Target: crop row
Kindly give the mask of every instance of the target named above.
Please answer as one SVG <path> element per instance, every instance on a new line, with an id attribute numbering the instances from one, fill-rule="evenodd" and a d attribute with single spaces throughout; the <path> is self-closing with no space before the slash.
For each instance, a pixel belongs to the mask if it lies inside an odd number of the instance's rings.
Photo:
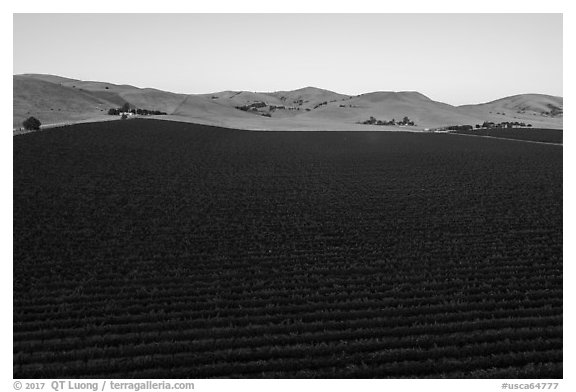
<path id="1" fill-rule="evenodd" d="M 557 350 L 562 348 L 561 338 L 544 342 L 502 342 L 473 345 L 441 347 L 428 350 L 417 348 L 379 351 L 370 349 L 371 343 L 364 346 L 368 351 L 332 353 L 325 355 L 307 356 L 305 348 L 299 349 L 300 355 L 295 357 L 286 354 L 277 359 L 257 360 L 244 362 L 223 360 L 204 365 L 194 366 L 195 354 L 171 355 L 158 355 L 141 357 L 91 361 L 79 360 L 65 365 L 66 373 L 75 378 L 94 376 L 110 375 L 114 378 L 141 378 L 143 374 L 162 374 L 166 378 L 201 378 L 256 374 L 273 371 L 278 372 L 321 369 L 346 366 L 353 363 L 369 362 L 372 369 L 371 375 L 382 365 L 387 365 L 388 371 L 378 376 L 385 377 L 407 375 L 417 376 L 441 371 L 452 371 L 456 369 L 466 369 L 470 370 L 486 367 L 498 367 L 544 361 L 559 361 L 563 357 Z M 24 365 L 15 368 L 15 376 L 22 374 L 29 374 L 34 378 L 56 378 L 63 367 L 59 364 L 50 364 Z M 408 361 L 409 367 L 401 366 L 397 368 L 397 364 L 405 365 Z M 188 375 L 177 377 L 184 374 L 184 368 Z M 447 365 L 448 360 L 452 365 Z"/>
<path id="2" fill-rule="evenodd" d="M 179 123 L 137 121 L 85 124 L 15 137 L 14 141 L 13 374 L 20 378 L 49 377 L 465 377 L 562 376 L 563 271 L 562 264 L 562 148 L 451 135 L 374 132 L 245 132 Z"/>
<path id="3" fill-rule="evenodd" d="M 234 351 L 257 353 L 271 352 L 270 346 L 277 351 L 283 347 L 311 345 L 310 354 L 319 348 L 338 351 L 334 346 L 345 342 L 347 351 L 351 350 L 354 341 L 361 341 L 362 345 L 371 344 L 372 348 L 379 347 L 389 349 L 407 347 L 431 348 L 443 346 L 516 340 L 521 340 L 535 342 L 544 339 L 562 338 L 562 326 L 504 328 L 498 329 L 467 330 L 464 322 L 464 330 L 457 331 L 453 324 L 445 324 L 446 330 L 441 333 L 433 328 L 430 333 L 423 333 L 421 328 L 410 330 L 397 328 L 390 330 L 379 328 L 358 328 L 334 331 L 330 330 L 321 332 L 284 335 L 280 334 L 238 338 L 222 338 L 217 340 L 209 338 L 197 339 L 186 333 L 175 335 L 163 334 L 160 340 L 158 335 L 152 336 L 147 344 L 139 335 L 136 339 L 115 340 L 103 336 L 101 344 L 85 339 L 86 348 L 78 349 L 78 342 L 70 341 L 65 345 L 55 343 L 50 345 L 50 351 L 41 351 L 42 345 L 29 352 L 18 351 L 15 355 L 14 362 L 21 364 L 59 362 L 70 362 L 80 358 L 89 360 L 144 356 L 165 354 L 194 353 L 199 357 L 196 361 L 211 360 L 220 352 L 228 356 Z"/>
<path id="4" fill-rule="evenodd" d="M 209 318 L 216 315 L 225 316 L 234 316 L 282 313 L 289 314 L 319 310 L 328 311 L 370 309 L 381 311 L 417 308 L 416 311 L 427 309 L 435 309 L 443 305 L 451 309 L 456 305 L 468 304 L 472 309 L 479 304 L 485 308 L 490 306 L 495 307 L 512 302 L 517 307 L 533 307 L 539 304 L 561 304 L 562 291 L 546 289 L 526 292 L 515 291 L 494 294 L 483 292 L 472 294 L 463 293 L 455 299 L 451 292 L 432 297 L 424 293 L 412 296 L 410 292 L 373 293 L 369 291 L 344 293 L 337 295 L 319 295 L 284 297 L 273 295 L 259 299 L 232 299 L 221 296 L 197 297 L 190 295 L 173 295 L 167 296 L 149 295 L 141 301 L 137 299 L 124 303 L 117 301 L 105 300 L 100 302 L 87 300 L 83 308 L 75 309 L 68 307 L 66 313 L 62 313 L 62 305 L 46 310 L 46 307 L 29 307 L 22 311 L 14 314 L 14 322 L 20 325 L 39 319 L 52 322 L 61 319 L 85 319 L 88 315 L 92 318 L 103 319 L 159 313 L 165 314 L 185 312 L 192 318 Z M 150 304 L 149 298 L 153 298 L 156 303 Z"/>
<path id="5" fill-rule="evenodd" d="M 519 322 L 524 322 L 523 326 L 541 327 L 558 325 L 562 319 L 559 309 L 541 309 L 535 317 L 533 310 L 502 310 L 487 314 L 481 311 L 466 313 L 435 314 L 426 316 L 378 317 L 373 314 L 363 315 L 354 314 L 355 318 L 348 318 L 343 314 L 338 317 L 328 315 L 331 319 L 323 318 L 305 321 L 298 319 L 278 319 L 274 322 L 268 318 L 268 323 L 252 324 L 251 319 L 244 319 L 242 323 L 223 323 L 210 329 L 185 319 L 181 320 L 176 319 L 163 321 L 120 325 L 88 325 L 82 328 L 77 328 L 15 334 L 14 352 L 25 351 L 36 351 L 52 346 L 64 348 L 82 344 L 97 345 L 106 345 L 108 340 L 116 345 L 119 338 L 134 341 L 156 341 L 165 337 L 172 340 L 210 338 L 214 339 L 251 337 L 269 334 L 283 335 L 335 331 L 339 330 L 377 328 L 383 333 L 391 334 L 396 332 L 405 334 L 418 333 L 443 333 L 453 328 L 472 331 L 483 329 L 517 327 Z M 138 332 L 134 332 L 134 325 L 138 325 Z M 75 337 L 70 339 L 70 333 L 75 333 Z"/>
<path id="6" fill-rule="evenodd" d="M 127 298 L 138 300 L 137 295 L 147 296 L 148 290 L 141 290 L 146 287 L 153 287 L 152 292 L 159 295 L 164 291 L 184 293 L 197 293 L 198 297 L 213 296 L 216 291 L 224 296 L 239 293 L 244 296 L 253 293 L 259 295 L 269 292 L 328 292 L 337 288 L 354 292 L 362 288 L 385 294 L 387 290 L 397 291 L 398 282 L 408 286 L 412 284 L 416 295 L 420 290 L 445 291 L 465 291 L 478 286 L 488 286 L 494 289 L 511 289 L 525 290 L 531 288 L 537 289 L 558 287 L 562 280 L 562 269 L 542 266 L 531 269 L 519 267 L 509 273 L 503 271 L 465 272 L 461 273 L 456 271 L 451 275 L 448 271 L 437 275 L 432 271 L 392 278 L 384 272 L 371 271 L 371 275 L 380 275 L 367 281 L 363 278 L 363 274 L 356 275 L 343 273 L 319 274 L 309 271 L 307 276 L 295 274 L 291 274 L 282 279 L 283 286 L 276 289 L 270 286 L 270 282 L 278 277 L 278 272 L 273 276 L 264 273 L 249 275 L 251 284 L 239 279 L 220 280 L 224 276 L 204 277 L 202 281 L 192 278 L 181 281 L 182 277 L 155 279 L 131 279 L 121 278 L 115 281 L 95 281 L 89 277 L 68 284 L 69 289 L 45 287 L 34 291 L 46 294 L 39 298 L 27 298 L 15 300 L 19 306 L 24 306 L 28 303 L 40 304 L 85 302 L 87 297 L 96 301 L 113 296 L 118 299 Z M 182 271 L 186 273 L 192 275 L 192 271 Z M 528 276 L 527 271 L 535 273 Z M 513 278 L 515 285 L 510 285 Z"/>

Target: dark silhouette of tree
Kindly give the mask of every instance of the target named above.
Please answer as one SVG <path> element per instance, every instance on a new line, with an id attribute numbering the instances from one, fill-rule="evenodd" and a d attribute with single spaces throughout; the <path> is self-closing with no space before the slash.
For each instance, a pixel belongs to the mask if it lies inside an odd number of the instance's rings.
<path id="1" fill-rule="evenodd" d="M 40 129 L 41 123 L 39 120 L 34 117 L 30 117 L 24 121 L 23 124 L 24 128 L 27 130 L 38 130 Z"/>
<path id="2" fill-rule="evenodd" d="M 130 110 L 130 104 L 128 103 L 124 103 L 122 107 L 121 106 L 121 111 L 124 112 L 129 112 Z"/>

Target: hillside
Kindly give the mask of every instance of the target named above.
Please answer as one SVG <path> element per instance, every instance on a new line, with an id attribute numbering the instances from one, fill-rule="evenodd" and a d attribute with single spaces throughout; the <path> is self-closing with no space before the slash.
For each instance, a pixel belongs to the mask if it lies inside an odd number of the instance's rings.
<path id="1" fill-rule="evenodd" d="M 458 113 L 453 106 L 434 101 L 417 92 L 376 92 L 359 95 L 344 101 L 333 102 L 308 113 L 303 116 L 314 118 L 328 117 L 349 123 L 361 122 L 368 119 L 372 116 L 382 121 L 401 120 L 405 115 L 415 122 L 416 126 L 425 127 L 435 127 L 453 124 L 465 124 L 481 122 L 479 118 L 473 117 Z"/>
<path id="2" fill-rule="evenodd" d="M 46 81 L 66 87 L 84 92 L 94 97 L 100 98 L 117 106 L 121 106 L 123 103 L 127 102 L 137 107 L 141 108 L 165 111 L 170 113 L 183 102 L 186 97 L 186 94 L 178 94 L 150 88 L 140 88 L 129 85 L 118 85 L 110 83 L 93 81 L 82 81 L 73 79 L 63 78 L 57 76 L 37 74 L 21 75 L 29 79 Z"/>
<path id="3" fill-rule="evenodd" d="M 109 108 L 116 104 L 102 97 L 98 97 L 87 92 L 39 79 L 34 79 L 18 76 L 13 76 L 13 127 L 19 127 L 24 119 L 34 116 L 40 119 L 42 123 L 58 123 L 103 117 Z"/>
<path id="4" fill-rule="evenodd" d="M 467 115 L 482 118 L 488 118 L 492 121 L 498 122 L 507 121 L 518 121 L 527 122 L 539 127 L 550 128 L 562 128 L 563 120 L 563 98 L 541 94 L 522 94 L 508 97 L 485 103 L 474 105 L 465 105 L 457 107 L 458 111 Z"/>
<path id="5" fill-rule="evenodd" d="M 258 102 L 264 102 L 270 105 L 281 105 L 282 101 L 272 95 L 265 93 L 242 91 L 223 91 L 210 94 L 201 94 L 197 96 L 211 100 L 215 103 L 234 108 L 238 106 L 243 106 Z"/>
<path id="6" fill-rule="evenodd" d="M 76 79 L 68 78 L 55 75 L 45 74 L 22 74 L 16 76 L 23 78 L 39 80 L 57 84 L 61 84 L 66 85 L 70 83 L 74 84 L 81 81 Z"/>
<path id="7" fill-rule="evenodd" d="M 197 122 L 205 124 L 232 127 L 236 121 L 248 120 L 252 120 L 258 117 L 253 115 L 222 104 L 216 103 L 209 99 L 193 95 L 187 95 L 181 103 L 170 112 L 171 118 L 183 120 L 192 119 Z"/>
<path id="8" fill-rule="evenodd" d="M 252 111 L 256 114 L 263 114 L 275 118 L 291 118 L 325 105 L 330 102 L 334 102 L 349 99 L 349 96 L 340 94 L 330 91 L 312 87 L 308 87 L 290 91 L 264 92 L 232 91 L 226 91 L 209 94 L 202 94 L 198 96 L 210 99 L 214 102 L 226 106 L 236 108 L 242 108 L 247 111 Z"/>
<path id="9" fill-rule="evenodd" d="M 193 95 L 179 94 L 155 89 L 93 81 L 84 81 L 51 75 L 27 74 L 14 76 L 14 98 L 13 125 L 18 128 L 26 117 L 35 116 L 44 124 L 71 122 L 93 119 L 111 119 L 106 113 L 109 108 L 118 107 L 127 102 L 135 107 L 166 112 L 166 119 L 223 126 L 241 129 L 270 130 L 391 130 L 400 128 L 391 126 L 379 127 L 358 124 L 372 117 L 382 121 L 401 120 L 406 116 L 415 123 L 413 130 L 454 125 L 476 125 L 485 121 L 500 122 L 528 122 L 535 127 L 561 129 L 563 125 L 563 98 L 539 94 L 522 94 L 476 105 L 455 106 L 435 101 L 418 92 L 412 91 L 397 92 L 383 91 L 351 96 L 313 87 L 307 87 L 291 91 L 262 92 L 228 91 Z"/>
<path id="10" fill-rule="evenodd" d="M 350 98 L 350 96 L 337 93 L 328 90 L 311 87 L 303 88 L 291 91 L 280 91 L 269 94 L 280 99 L 285 105 L 290 106 L 299 107 L 302 109 L 314 109 L 327 103 L 346 100 Z"/>

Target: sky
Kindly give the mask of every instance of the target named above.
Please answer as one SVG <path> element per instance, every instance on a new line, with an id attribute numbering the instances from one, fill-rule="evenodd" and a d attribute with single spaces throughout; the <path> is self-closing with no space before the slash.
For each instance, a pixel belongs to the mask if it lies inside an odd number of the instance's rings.
<path id="1" fill-rule="evenodd" d="M 537 93 L 563 96 L 562 61 L 562 14 L 13 14 L 13 74 L 44 73 L 84 80 L 92 80 L 154 88 L 181 93 L 208 93 L 225 90 L 274 91 L 313 86 L 351 95 L 377 91 L 418 91 L 435 100 L 455 105 L 480 103 L 516 94 Z"/>

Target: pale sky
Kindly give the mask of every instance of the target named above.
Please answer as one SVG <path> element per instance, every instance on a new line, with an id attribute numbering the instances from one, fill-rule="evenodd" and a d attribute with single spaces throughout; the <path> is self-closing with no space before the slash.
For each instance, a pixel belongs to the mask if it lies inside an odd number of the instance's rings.
<path id="1" fill-rule="evenodd" d="M 538 93 L 562 96 L 562 14 L 14 14 L 14 58 L 13 73 L 44 73 L 84 80 L 92 80 L 154 88 L 181 93 L 208 93 L 225 90 L 274 91 L 313 86 L 351 95 L 376 91 L 418 91 L 435 100 L 455 105 L 484 102 L 520 93 Z"/>

